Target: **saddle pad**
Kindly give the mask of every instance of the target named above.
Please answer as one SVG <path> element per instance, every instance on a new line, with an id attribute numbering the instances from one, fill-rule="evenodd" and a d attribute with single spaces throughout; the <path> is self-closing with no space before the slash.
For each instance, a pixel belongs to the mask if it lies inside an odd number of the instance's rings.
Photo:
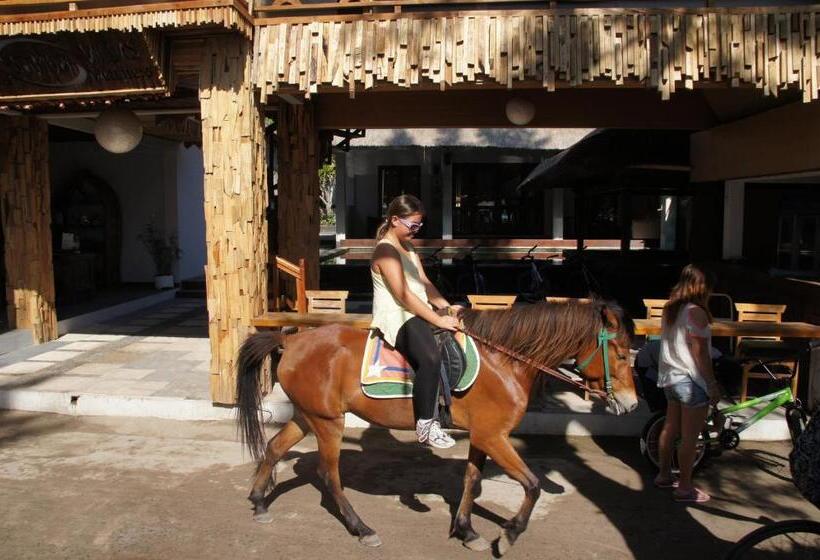
<path id="1" fill-rule="evenodd" d="M 411 398 L 412 394 L 414 373 L 411 366 L 400 353 L 385 343 L 374 331 L 370 331 L 366 344 L 362 362 L 360 377 L 363 393 L 369 397 L 382 399 L 397 398 Z M 464 352 L 466 359 L 466 367 L 457 384 L 451 391 L 458 393 L 465 391 L 471 387 L 477 377 L 480 366 L 480 357 L 474 340 L 461 332 L 456 332 L 454 337 Z"/>

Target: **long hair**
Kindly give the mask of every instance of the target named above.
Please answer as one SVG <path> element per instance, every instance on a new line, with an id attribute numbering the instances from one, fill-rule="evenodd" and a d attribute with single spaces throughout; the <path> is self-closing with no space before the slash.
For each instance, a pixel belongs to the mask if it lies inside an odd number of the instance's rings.
<path id="1" fill-rule="evenodd" d="M 683 307 L 689 303 L 699 306 L 706 312 L 709 322 L 713 321 L 708 306 L 708 299 L 712 290 L 712 281 L 701 268 L 691 263 L 683 268 L 678 282 L 672 289 L 668 300 L 664 307 L 662 317 L 662 324 L 666 327 L 673 325 Z"/>
<path id="2" fill-rule="evenodd" d="M 376 232 L 376 239 L 379 240 L 383 238 L 389 230 L 391 221 L 394 216 L 401 218 L 405 218 L 414 214 L 425 214 L 424 206 L 418 198 L 412 195 L 404 194 L 394 198 L 390 203 L 388 207 L 386 216 Z"/>

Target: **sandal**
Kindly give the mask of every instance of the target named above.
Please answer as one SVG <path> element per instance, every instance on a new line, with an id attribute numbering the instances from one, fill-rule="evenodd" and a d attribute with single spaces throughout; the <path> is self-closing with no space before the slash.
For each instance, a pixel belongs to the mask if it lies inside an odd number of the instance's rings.
<path id="1" fill-rule="evenodd" d="M 708 494 L 694 487 L 691 491 L 684 494 L 673 493 L 673 499 L 675 502 L 686 503 L 703 503 L 708 502 L 711 498 Z"/>

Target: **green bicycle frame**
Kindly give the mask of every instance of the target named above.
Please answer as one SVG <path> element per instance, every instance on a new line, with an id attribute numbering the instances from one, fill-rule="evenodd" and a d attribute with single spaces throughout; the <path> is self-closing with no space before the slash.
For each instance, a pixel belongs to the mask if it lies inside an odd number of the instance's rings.
<path id="1" fill-rule="evenodd" d="M 786 387 L 778 391 L 717 410 L 718 413 L 724 416 L 728 416 L 735 412 L 756 406 L 763 403 L 769 403 L 762 409 L 749 418 L 740 425 L 731 427 L 738 433 L 742 432 L 777 408 L 795 400 L 790 387 Z"/>

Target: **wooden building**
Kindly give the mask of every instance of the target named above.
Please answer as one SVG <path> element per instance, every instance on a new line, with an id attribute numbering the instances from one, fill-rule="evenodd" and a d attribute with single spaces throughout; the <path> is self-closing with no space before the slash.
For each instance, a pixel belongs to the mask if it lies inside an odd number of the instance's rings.
<path id="1" fill-rule="evenodd" d="M 369 128 L 474 128 L 513 127 L 504 110 L 513 97 L 535 109 L 529 127 L 639 128 L 691 130 L 691 180 L 714 188 L 708 195 L 724 204 L 723 230 L 706 235 L 711 244 L 722 244 L 724 256 L 732 256 L 742 244 L 745 183 L 749 179 L 820 171 L 820 106 L 818 99 L 819 9 L 787 1 L 770 8 L 750 0 L 747 7 L 723 8 L 719 0 L 652 2 L 652 8 L 621 7 L 620 1 L 472 2 L 430 0 L 280 1 L 249 4 L 244 0 L 184 0 L 135 4 L 127 0 L 2 0 L 0 4 L 0 170 L 8 314 L 13 325 L 32 328 L 38 342 L 56 337 L 50 224 L 47 125 L 57 114 L 92 119 L 109 105 L 130 107 L 146 119 L 146 133 L 169 136 L 190 134 L 185 121 L 157 117 L 178 114 L 197 116 L 204 156 L 204 196 L 207 250 L 206 284 L 212 354 L 211 391 L 214 402 L 233 403 L 235 350 L 251 329 L 251 319 L 267 307 L 266 269 L 269 258 L 266 218 L 268 200 L 266 118 L 275 120 L 278 168 L 278 253 L 287 258 L 306 258 L 310 288 L 318 283 L 318 166 L 339 130 Z"/>

